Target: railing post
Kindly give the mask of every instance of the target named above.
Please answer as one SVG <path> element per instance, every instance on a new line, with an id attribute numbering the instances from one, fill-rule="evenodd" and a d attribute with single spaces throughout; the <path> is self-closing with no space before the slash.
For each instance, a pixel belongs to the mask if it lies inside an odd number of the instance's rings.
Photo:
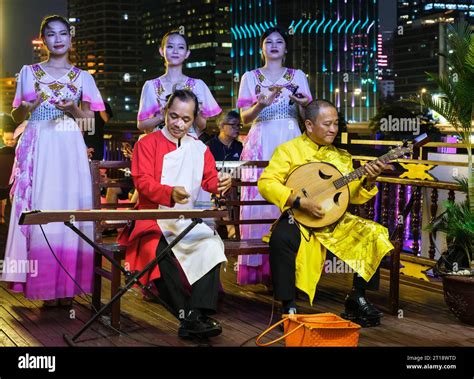
<path id="1" fill-rule="evenodd" d="M 421 189 L 419 186 L 415 186 L 413 192 L 412 196 L 414 196 L 413 210 L 412 215 L 411 222 L 413 241 L 412 249 L 414 256 L 418 256 L 420 248 L 419 240 L 420 236 L 420 221 L 421 199 Z"/>
<path id="2" fill-rule="evenodd" d="M 437 215 L 438 207 L 438 190 L 435 188 L 433 188 L 431 194 L 431 205 L 430 209 L 431 213 L 430 223 L 434 220 Z M 436 251 L 434 241 L 436 237 L 435 233 L 430 232 L 429 234 L 430 238 L 429 257 L 430 259 L 434 259 Z"/>

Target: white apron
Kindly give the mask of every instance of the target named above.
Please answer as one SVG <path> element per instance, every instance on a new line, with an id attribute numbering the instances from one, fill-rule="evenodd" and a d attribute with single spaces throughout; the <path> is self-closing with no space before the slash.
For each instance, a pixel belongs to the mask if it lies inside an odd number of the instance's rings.
<path id="1" fill-rule="evenodd" d="M 161 183 L 170 186 L 183 186 L 190 195 L 188 204 L 176 204 L 173 209 L 195 209 L 194 205 L 201 189 L 201 185 L 204 168 L 204 155 L 206 147 L 203 143 L 188 136 L 181 138 L 181 146 L 175 150 L 165 155 L 163 162 Z M 191 285 L 201 278 L 218 264 L 227 261 L 224 251 L 224 244 L 218 235 L 206 224 L 202 223 L 197 225 L 172 249 Z M 166 240 L 170 243 L 191 223 L 191 219 L 176 219 L 172 220 L 156 220 Z M 158 209 L 171 209 L 160 205 Z"/>

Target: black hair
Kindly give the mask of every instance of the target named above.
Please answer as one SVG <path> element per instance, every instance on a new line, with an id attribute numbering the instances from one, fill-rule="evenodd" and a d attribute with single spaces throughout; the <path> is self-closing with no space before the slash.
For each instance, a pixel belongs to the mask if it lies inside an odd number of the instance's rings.
<path id="1" fill-rule="evenodd" d="M 287 34 L 282 28 L 278 27 L 270 27 L 261 35 L 260 40 L 260 47 L 263 52 L 263 47 L 264 41 L 268 36 L 275 32 L 280 34 L 284 40 L 285 42 L 286 48 L 288 48 L 288 36 Z M 262 52 L 261 58 L 263 62 L 265 61 L 264 57 Z"/>
<path id="2" fill-rule="evenodd" d="M 314 122 L 320 113 L 320 112 L 322 108 L 331 107 L 337 110 L 337 107 L 330 101 L 322 99 L 323 100 L 314 100 L 309 103 L 304 109 L 304 118 L 305 120 L 309 120 Z"/>
<path id="3" fill-rule="evenodd" d="M 226 113 L 222 113 L 219 117 L 217 121 L 217 124 L 220 128 L 221 124 L 222 124 L 230 119 L 238 119 L 240 122 L 240 114 L 238 111 L 234 110 L 230 110 L 230 111 Z"/>
<path id="4" fill-rule="evenodd" d="M 184 40 L 185 41 L 186 49 L 189 50 L 189 45 L 188 40 L 185 34 L 181 30 L 177 29 L 173 29 L 173 30 L 168 31 L 162 38 L 160 46 L 164 51 L 166 43 L 166 42 L 169 36 L 173 35 L 177 35 L 181 36 Z"/>
<path id="5" fill-rule="evenodd" d="M 45 30 L 49 23 L 56 21 L 58 21 L 62 23 L 66 26 L 68 34 L 70 34 L 70 32 L 71 26 L 69 22 L 65 17 L 58 15 L 49 15 L 44 18 L 41 23 L 40 30 L 40 38 L 44 37 Z"/>
<path id="6" fill-rule="evenodd" d="M 199 104 L 198 100 L 196 96 L 192 91 L 187 90 L 183 90 L 179 89 L 181 90 L 175 90 L 172 94 L 167 97 L 167 102 L 165 108 L 166 112 L 170 108 L 176 98 L 178 98 L 180 101 L 185 102 L 194 101 L 195 106 L 194 113 L 194 118 L 196 118 L 198 114 L 199 110 Z"/>
<path id="7" fill-rule="evenodd" d="M 288 38 L 287 34 L 282 28 L 276 27 L 270 27 L 261 35 L 260 40 L 260 47 L 263 47 L 264 40 L 270 35 L 275 32 L 279 33 L 282 37 L 284 40 L 286 45 L 288 46 Z"/>

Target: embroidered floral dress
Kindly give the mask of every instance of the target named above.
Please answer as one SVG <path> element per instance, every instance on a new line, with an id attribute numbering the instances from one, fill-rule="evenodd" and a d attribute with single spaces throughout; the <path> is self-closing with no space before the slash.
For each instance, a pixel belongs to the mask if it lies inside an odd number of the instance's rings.
<path id="1" fill-rule="evenodd" d="M 155 79 L 146 81 L 142 90 L 138 115 L 138 121 L 143 121 L 163 112 L 165 106 L 167 101 L 167 97 L 171 94 L 173 89 L 165 86 L 161 77 Z M 200 111 L 203 117 L 208 118 L 213 117 L 221 113 L 221 109 L 207 86 L 202 80 L 188 77 L 185 82 L 176 86 L 176 89 L 184 89 L 192 91 L 198 99 L 199 103 Z M 188 133 L 197 138 L 197 134 L 192 127 Z M 155 130 L 161 129 L 164 123 L 156 126 Z"/>
<path id="2" fill-rule="evenodd" d="M 46 300 L 71 297 L 82 292 L 60 266 L 59 261 L 85 292 L 91 292 L 92 282 L 93 250 L 74 233 L 62 223 L 53 223 L 42 225 L 47 241 L 38 225 L 28 226 L 19 224 L 19 217 L 23 211 L 34 210 L 67 210 L 90 209 L 92 205 L 91 178 L 85 143 L 81 131 L 93 132 L 93 124 L 72 119 L 53 105 L 60 99 L 71 99 L 78 104 L 82 102 L 89 102 L 91 111 L 99 111 L 105 109 L 102 99 L 93 79 L 88 72 L 72 67 L 68 73 L 57 79 L 49 75 L 39 63 L 29 66 L 24 66 L 19 74 L 13 108 L 18 107 L 22 101 L 34 102 L 38 95 L 42 100 L 41 104 L 32 112 L 18 144 L 13 175 L 14 183 L 11 192 L 13 197 L 12 212 L 7 243 L 4 268 L 1 280 L 11 282 L 10 288 L 15 291 L 22 291 L 27 298 Z M 93 237 L 93 223 L 74 223 L 80 230 L 91 238 Z"/>
<path id="3" fill-rule="evenodd" d="M 302 94 L 312 99 L 306 76 L 301 70 L 287 68 L 281 77 L 274 83 L 267 79 L 259 69 L 244 73 L 242 78 L 239 91 L 238 108 L 247 108 L 253 106 L 257 101 L 258 96 L 262 93 L 268 97 L 271 93 L 269 88 L 273 86 L 280 86 L 284 88 L 271 105 L 262 110 L 254 121 L 246 139 L 240 160 L 249 161 L 269 160 L 277 146 L 301 135 L 298 120 L 298 108 L 296 104 L 289 105 L 289 96 L 298 85 L 297 92 Z M 266 206 L 241 206 L 241 219 L 277 219 L 280 214 L 278 208 L 272 205 Z M 242 238 L 253 238 L 258 239 L 269 232 L 270 225 L 240 225 Z M 264 200 L 259 193 L 256 186 L 242 188 L 241 200 Z M 263 170 L 259 169 L 247 169 L 242 172 L 242 181 L 257 181 Z"/>

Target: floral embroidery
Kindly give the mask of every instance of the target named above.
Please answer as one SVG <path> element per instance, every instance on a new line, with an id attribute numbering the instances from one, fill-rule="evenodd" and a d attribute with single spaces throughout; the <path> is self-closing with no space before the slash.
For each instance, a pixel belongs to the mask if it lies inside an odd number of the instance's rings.
<path id="1" fill-rule="evenodd" d="M 40 95 L 43 102 L 49 99 L 50 97 L 49 95 L 44 92 L 41 92 Z"/>
<path id="2" fill-rule="evenodd" d="M 263 83 L 265 79 L 265 77 L 262 72 L 258 69 L 256 71 L 255 69 L 255 74 L 257 78 L 260 83 Z"/>
<path id="3" fill-rule="evenodd" d="M 35 81 L 34 86 L 35 92 L 37 93 L 41 92 L 40 86 L 38 82 Z"/>
<path id="4" fill-rule="evenodd" d="M 161 97 L 161 96 L 164 92 L 165 91 L 163 86 L 160 80 L 159 79 L 155 79 L 153 82 L 154 88 L 155 88 L 155 92 L 157 95 L 157 97 Z"/>
<path id="5" fill-rule="evenodd" d="M 38 80 L 41 80 L 46 74 L 46 73 L 41 67 L 39 64 L 34 64 L 33 66 L 32 64 L 32 69 L 35 76 Z"/>
<path id="6" fill-rule="evenodd" d="M 67 88 L 75 95 L 76 95 L 78 91 L 77 87 L 70 83 L 68 85 L 67 83 Z"/>
<path id="7" fill-rule="evenodd" d="M 291 82 L 292 81 L 294 77 L 295 71 L 294 69 L 288 68 L 285 73 L 283 77 L 283 78 L 289 82 Z"/>
<path id="8" fill-rule="evenodd" d="M 69 72 L 67 75 L 71 82 L 75 81 L 79 75 L 81 70 L 74 66 Z"/>
<path id="9" fill-rule="evenodd" d="M 260 85 L 256 85 L 255 90 L 256 95 L 258 96 L 261 92 L 261 87 Z"/>
<path id="10" fill-rule="evenodd" d="M 189 77 L 185 84 L 184 89 L 185 87 L 185 90 L 193 91 L 196 83 L 195 79 Z"/>

